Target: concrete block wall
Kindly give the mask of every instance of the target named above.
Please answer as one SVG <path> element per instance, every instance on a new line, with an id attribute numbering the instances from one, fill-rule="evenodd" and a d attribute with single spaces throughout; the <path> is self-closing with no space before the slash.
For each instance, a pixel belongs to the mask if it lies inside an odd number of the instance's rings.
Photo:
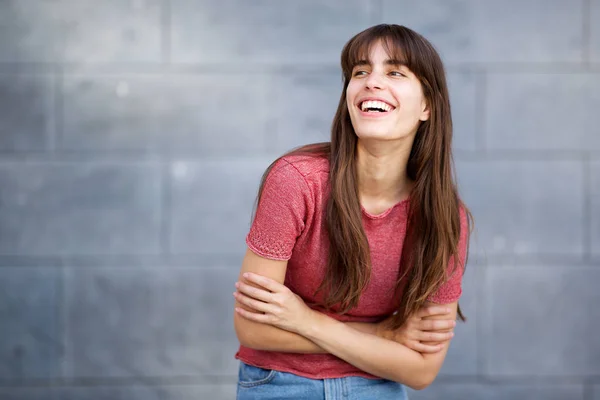
<path id="1" fill-rule="evenodd" d="M 234 399 L 237 343 L 231 323 L 233 284 L 237 276 L 259 177 L 270 160 L 298 144 L 326 140 L 341 86 L 338 62 L 342 45 L 356 32 L 380 22 L 405 24 L 426 36 L 439 48 L 448 68 L 455 125 L 455 153 L 462 195 L 475 214 L 476 226 L 462 302 L 470 321 L 459 326 L 441 374 L 431 388 L 410 394 L 412 399 L 549 399 L 600 400 L 600 294 L 600 129 L 596 120 L 600 104 L 600 0 L 507 0 L 500 2 L 472 0 L 297 0 L 209 0 L 0 0 L 0 399 Z"/>

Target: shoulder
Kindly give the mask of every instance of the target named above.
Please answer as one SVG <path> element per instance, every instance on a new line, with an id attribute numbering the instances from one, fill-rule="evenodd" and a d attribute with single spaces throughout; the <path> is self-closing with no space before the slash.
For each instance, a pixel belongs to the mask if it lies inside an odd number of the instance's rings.
<path id="1" fill-rule="evenodd" d="M 291 206 L 298 209 L 302 208 L 309 212 L 321 198 L 327 187 L 327 179 L 329 171 L 328 160 L 324 157 L 309 155 L 287 155 L 275 160 L 264 177 L 263 185 L 260 192 L 259 204 L 275 204 L 286 207 Z"/>
<path id="2" fill-rule="evenodd" d="M 329 162 L 326 157 L 317 155 L 288 155 L 281 158 L 278 162 L 283 165 L 284 164 L 294 168 L 300 174 L 306 178 L 312 175 L 323 173 L 329 173 Z"/>
<path id="3" fill-rule="evenodd" d="M 470 213 L 468 209 L 464 203 L 459 199 L 459 216 L 460 220 L 461 238 L 465 236 L 469 236 L 472 223 Z"/>
<path id="4" fill-rule="evenodd" d="M 291 154 L 280 158 L 274 163 L 270 174 L 286 180 L 301 181 L 313 190 L 316 187 L 321 187 L 328 177 L 329 173 L 329 162 L 327 158 L 323 156 L 313 155 L 295 155 Z"/>
<path id="5" fill-rule="evenodd" d="M 468 209 L 461 200 L 459 203 L 459 207 L 460 229 L 458 239 L 458 254 L 459 260 L 461 260 L 460 264 L 464 266 L 469 249 L 469 242 L 471 233 L 472 225 L 472 218 L 470 213 Z"/>

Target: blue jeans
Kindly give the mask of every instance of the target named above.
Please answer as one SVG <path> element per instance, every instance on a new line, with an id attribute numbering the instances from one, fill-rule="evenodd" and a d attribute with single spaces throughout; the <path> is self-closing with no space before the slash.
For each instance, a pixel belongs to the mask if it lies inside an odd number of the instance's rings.
<path id="1" fill-rule="evenodd" d="M 282 400 L 286 399 L 303 400 L 352 400 L 375 399 L 389 399 L 408 400 L 407 393 L 404 385 L 384 379 L 368 379 L 360 377 L 350 377 L 327 379 L 311 379 L 298 376 L 294 374 L 256 367 L 240 362 L 237 391 L 237 400 Z"/>

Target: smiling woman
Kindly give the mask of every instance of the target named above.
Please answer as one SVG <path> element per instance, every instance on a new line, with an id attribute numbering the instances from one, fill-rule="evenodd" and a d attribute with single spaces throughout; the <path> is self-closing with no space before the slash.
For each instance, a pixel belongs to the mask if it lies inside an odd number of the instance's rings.
<path id="1" fill-rule="evenodd" d="M 426 39 L 408 28 L 396 25 L 377 25 L 358 34 L 347 43 L 342 52 L 344 87 L 333 123 L 330 142 L 304 146 L 275 160 L 263 175 L 258 198 L 256 214 L 246 240 L 248 247 L 236 287 L 235 329 L 241 345 L 236 355 L 240 361 L 238 399 L 362 398 L 407 399 L 405 385 L 419 390 L 432 383 L 445 359 L 457 315 L 464 320 L 458 304 L 466 262 L 471 215 L 460 201 L 452 173 L 451 152 L 452 126 L 444 68 L 438 54 Z"/>

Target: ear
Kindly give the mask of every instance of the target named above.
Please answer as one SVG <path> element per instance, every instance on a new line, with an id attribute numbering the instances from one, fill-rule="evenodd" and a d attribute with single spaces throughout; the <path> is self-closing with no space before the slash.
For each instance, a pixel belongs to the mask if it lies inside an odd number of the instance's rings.
<path id="1" fill-rule="evenodd" d="M 430 117 L 430 110 L 428 105 L 427 104 L 426 100 L 423 100 L 422 105 L 422 110 L 421 114 L 419 118 L 421 121 L 425 121 L 429 119 Z"/>

